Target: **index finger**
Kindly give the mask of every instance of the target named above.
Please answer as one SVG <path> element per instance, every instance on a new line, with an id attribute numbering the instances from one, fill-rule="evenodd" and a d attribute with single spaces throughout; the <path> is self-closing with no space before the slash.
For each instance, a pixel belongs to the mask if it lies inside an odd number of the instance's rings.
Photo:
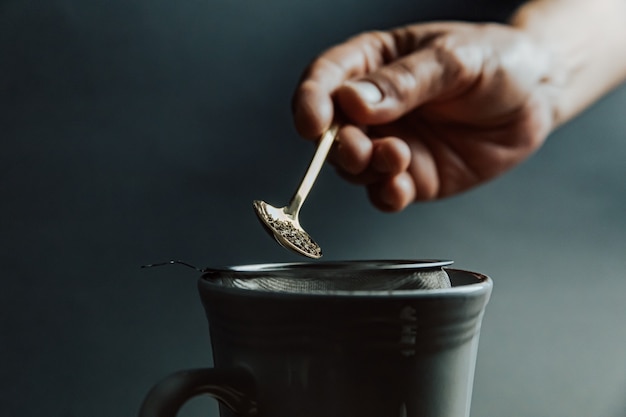
<path id="1" fill-rule="evenodd" d="M 382 66 L 385 60 L 391 56 L 395 56 L 393 37 L 387 32 L 368 32 L 352 38 L 343 43 L 333 47 L 324 52 L 312 62 L 304 73 L 293 97 L 292 104 L 295 126 L 301 135 L 308 138 L 317 138 L 328 128 L 336 116 L 332 98 L 334 91 L 346 81 L 350 79 L 362 76 Z"/>

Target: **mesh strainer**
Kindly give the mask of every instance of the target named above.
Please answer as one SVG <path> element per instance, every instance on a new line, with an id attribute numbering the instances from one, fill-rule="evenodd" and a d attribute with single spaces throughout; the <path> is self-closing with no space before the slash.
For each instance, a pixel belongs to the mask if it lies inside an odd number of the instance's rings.
<path id="1" fill-rule="evenodd" d="M 216 284 L 226 287 L 262 291 L 293 293 L 322 293 L 368 291 L 390 291 L 428 289 L 442 289 L 451 287 L 449 276 L 442 267 L 452 264 L 452 261 L 362 261 L 249 265 L 219 269 L 206 269 L 204 277 Z"/>

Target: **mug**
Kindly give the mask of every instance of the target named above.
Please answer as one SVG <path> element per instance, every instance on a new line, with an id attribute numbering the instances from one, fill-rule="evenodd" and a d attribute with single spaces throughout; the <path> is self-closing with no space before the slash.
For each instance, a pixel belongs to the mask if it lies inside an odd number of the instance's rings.
<path id="1" fill-rule="evenodd" d="M 290 263 L 238 266 L 209 270 L 198 279 L 199 292 L 208 320 L 215 367 L 186 370 L 174 373 L 155 385 L 146 396 L 139 412 L 139 417 L 174 417 L 185 402 L 196 395 L 207 394 L 218 399 L 221 417 L 468 417 L 469 412 L 481 322 L 492 288 L 492 280 L 483 274 L 444 267 L 450 263 L 433 261 L 355 261 L 347 262 Z M 445 271 L 452 285 L 448 288 L 436 289 L 409 288 L 391 289 L 384 287 L 395 275 L 429 271 Z M 328 288 L 328 283 L 339 282 L 347 275 L 356 280 L 381 276 L 381 271 L 392 275 L 382 277 L 381 288 Z M 315 282 L 327 283 L 320 290 Z"/>

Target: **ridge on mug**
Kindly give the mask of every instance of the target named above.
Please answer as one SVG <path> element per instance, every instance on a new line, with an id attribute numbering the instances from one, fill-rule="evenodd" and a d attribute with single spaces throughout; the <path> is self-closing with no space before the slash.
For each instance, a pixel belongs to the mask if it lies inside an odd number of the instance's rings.
<path id="1" fill-rule="evenodd" d="M 236 266 L 208 270 L 198 280 L 199 291 L 208 319 L 215 367 L 179 371 L 158 382 L 146 396 L 139 412 L 139 417 L 174 417 L 185 402 L 196 395 L 207 394 L 219 400 L 221 417 L 468 417 L 469 413 L 481 321 L 492 289 L 492 279 L 482 274 L 450 268 L 448 261 L 388 261 L 290 263 Z"/>

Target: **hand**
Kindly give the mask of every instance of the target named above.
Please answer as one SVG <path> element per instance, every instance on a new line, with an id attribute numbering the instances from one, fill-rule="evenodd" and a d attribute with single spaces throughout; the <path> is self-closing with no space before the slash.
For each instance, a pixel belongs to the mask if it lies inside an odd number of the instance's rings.
<path id="1" fill-rule="evenodd" d="M 329 158 L 342 176 L 351 182 L 366 186 L 371 201 L 380 210 L 392 212 L 403 209 L 412 202 L 446 197 L 459 193 L 493 178 L 518 164 L 539 148 L 555 125 L 553 97 L 558 90 L 550 55 L 521 31 L 507 25 L 458 23 L 419 24 L 384 32 L 370 32 L 355 37 L 324 52 L 307 69 L 294 95 L 293 106 L 295 125 L 301 135 L 317 139 L 335 118 L 344 124 Z"/>

